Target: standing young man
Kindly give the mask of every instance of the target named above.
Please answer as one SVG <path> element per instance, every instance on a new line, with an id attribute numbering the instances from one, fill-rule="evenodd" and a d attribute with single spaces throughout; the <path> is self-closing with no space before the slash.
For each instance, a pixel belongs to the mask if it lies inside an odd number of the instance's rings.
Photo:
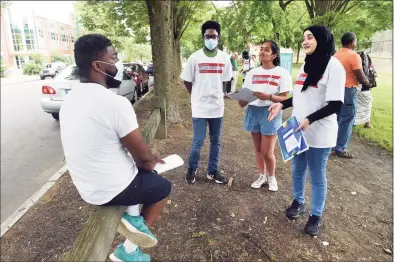
<path id="1" fill-rule="evenodd" d="M 363 71 L 361 57 L 353 50 L 356 48 L 357 42 L 356 35 L 351 32 L 347 32 L 342 36 L 341 41 L 343 47 L 334 55 L 342 64 L 346 72 L 346 77 L 344 103 L 338 116 L 338 133 L 336 146 L 333 150 L 332 154 L 344 158 L 353 158 L 353 155 L 346 151 L 352 132 L 352 130 L 355 120 L 357 108 L 357 98 L 356 94 L 359 83 L 371 88 L 371 85 L 368 80 Z"/>
<path id="2" fill-rule="evenodd" d="M 210 148 L 207 178 L 221 184 L 227 182 L 218 169 L 220 150 L 220 140 L 223 116 L 224 114 L 224 87 L 226 83 L 231 80 L 232 67 L 227 55 L 217 48 L 220 35 L 220 24 L 215 21 L 207 21 L 202 26 L 202 39 L 204 42 L 204 47 L 191 55 L 188 60 L 180 77 L 184 80 L 185 87 L 191 95 L 191 103 L 193 127 L 193 140 L 190 152 L 189 161 L 189 168 L 185 179 L 187 183 L 194 184 L 199 161 L 201 149 L 205 140 L 207 125 L 209 128 L 210 144 Z"/>
<path id="3" fill-rule="evenodd" d="M 238 76 L 238 52 L 234 51 L 230 59 L 231 60 L 232 68 L 232 73 L 231 88 L 230 92 L 232 92 L 236 91 L 236 88 Z"/>
<path id="4" fill-rule="evenodd" d="M 249 71 L 255 67 L 253 59 L 250 57 L 249 52 L 245 50 L 245 51 L 242 52 L 242 56 L 243 60 L 242 61 L 243 65 L 242 74 L 243 78 L 243 82 L 245 81 L 246 75 Z"/>
<path id="5" fill-rule="evenodd" d="M 99 206 L 128 206 L 121 220 L 118 232 L 126 237 L 126 241 L 115 250 L 110 256 L 111 261 L 150 261 L 150 256 L 141 252 L 140 247 L 154 247 L 157 243 L 157 239 L 148 228 L 157 219 L 163 208 L 171 191 L 171 183 L 153 170 L 156 164 L 163 161 L 152 153 L 141 134 L 135 113 L 131 104 L 127 99 L 112 92 L 109 88 L 119 87 L 123 76 L 123 65 L 118 60 L 117 53 L 109 39 L 102 35 L 96 34 L 89 34 L 81 37 L 75 42 L 74 51 L 75 61 L 79 71 L 80 83 L 76 84 L 67 96 L 62 105 L 60 112 L 60 123 L 61 139 L 67 164 L 72 180 L 82 199 L 88 203 Z M 143 205 L 140 215 L 139 205 Z"/>

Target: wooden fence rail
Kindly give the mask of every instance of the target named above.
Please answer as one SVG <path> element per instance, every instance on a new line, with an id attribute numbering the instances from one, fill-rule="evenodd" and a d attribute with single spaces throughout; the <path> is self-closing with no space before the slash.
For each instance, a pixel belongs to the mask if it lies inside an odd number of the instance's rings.
<path id="1" fill-rule="evenodd" d="M 63 257 L 62 261 L 105 261 L 107 257 L 118 228 L 122 216 L 126 209 L 126 206 L 109 206 L 107 207 L 98 207 L 89 218 L 80 232 L 72 248 Z M 155 96 L 151 98 L 152 112 L 142 132 L 146 142 L 149 144 L 154 138 L 163 139 L 167 137 L 166 108 L 165 99 Z"/>

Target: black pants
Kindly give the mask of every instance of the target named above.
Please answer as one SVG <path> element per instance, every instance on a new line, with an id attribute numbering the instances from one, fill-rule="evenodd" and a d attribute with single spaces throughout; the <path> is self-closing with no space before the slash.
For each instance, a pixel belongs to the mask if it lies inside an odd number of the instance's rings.
<path id="1" fill-rule="evenodd" d="M 139 170 L 138 174 L 126 189 L 119 194 L 109 202 L 102 206 L 114 206 L 112 205 L 128 206 L 140 204 L 152 204 L 160 201 L 166 198 L 171 192 L 172 186 L 170 182 L 166 179 L 159 175 L 153 171 L 143 171 Z"/>

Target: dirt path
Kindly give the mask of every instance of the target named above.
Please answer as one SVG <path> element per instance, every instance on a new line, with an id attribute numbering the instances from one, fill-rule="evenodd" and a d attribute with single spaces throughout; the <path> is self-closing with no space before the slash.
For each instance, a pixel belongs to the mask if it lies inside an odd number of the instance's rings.
<path id="1" fill-rule="evenodd" d="M 328 195 L 323 221 L 322 235 L 316 239 L 306 236 L 302 231 L 308 216 L 302 217 L 299 221 L 289 222 L 282 213 L 291 202 L 291 163 L 284 163 L 277 149 L 277 172 L 279 191 L 275 193 L 269 192 L 267 187 L 257 190 L 251 189 L 250 184 L 256 177 L 257 169 L 254 162 L 253 145 L 249 134 L 242 129 L 244 110 L 239 108 L 235 102 L 227 101 L 225 114 L 222 144 L 221 167 L 227 177 L 235 175 L 232 187 L 214 184 L 204 177 L 207 166 L 208 151 L 207 140 L 202 152 L 200 171 L 195 185 L 188 185 L 183 181 L 187 166 L 164 175 L 173 182 L 173 190 L 170 203 L 166 206 L 164 213 L 152 229 L 159 240 L 159 245 L 145 251 L 152 255 L 153 261 L 298 261 L 302 260 L 315 261 L 392 261 L 392 256 L 384 252 L 384 248 L 392 250 L 393 235 L 392 168 L 392 153 L 371 146 L 355 137 L 352 141 L 350 147 L 356 158 L 349 160 L 330 158 L 328 168 Z M 2 260 L 55 261 L 70 248 L 83 223 L 93 209 L 80 199 L 68 176 L 64 176 L 56 186 L 1 239 Z M 174 153 L 178 154 L 187 161 L 192 136 L 191 117 L 187 96 L 183 95 L 180 107 L 184 123 L 169 126 L 169 139 L 155 141 L 153 145 L 163 156 Z M 144 101 L 137 111 L 141 127 L 149 114 L 149 101 Z M 310 187 L 308 183 L 307 192 L 307 203 L 309 203 Z M 114 247 L 120 239 L 119 235 L 114 242 Z M 327 241 L 330 245 L 324 246 L 321 241 Z"/>

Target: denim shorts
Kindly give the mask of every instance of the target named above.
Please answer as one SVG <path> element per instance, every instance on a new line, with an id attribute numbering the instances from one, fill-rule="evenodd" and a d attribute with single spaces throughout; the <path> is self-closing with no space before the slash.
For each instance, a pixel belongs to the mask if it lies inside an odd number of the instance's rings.
<path id="1" fill-rule="evenodd" d="M 244 122 L 244 129 L 249 132 L 258 133 L 269 136 L 270 135 L 276 135 L 276 130 L 281 126 L 282 122 L 282 110 L 271 122 L 267 120 L 269 115 L 268 107 L 261 107 L 249 105 L 246 111 Z"/>

